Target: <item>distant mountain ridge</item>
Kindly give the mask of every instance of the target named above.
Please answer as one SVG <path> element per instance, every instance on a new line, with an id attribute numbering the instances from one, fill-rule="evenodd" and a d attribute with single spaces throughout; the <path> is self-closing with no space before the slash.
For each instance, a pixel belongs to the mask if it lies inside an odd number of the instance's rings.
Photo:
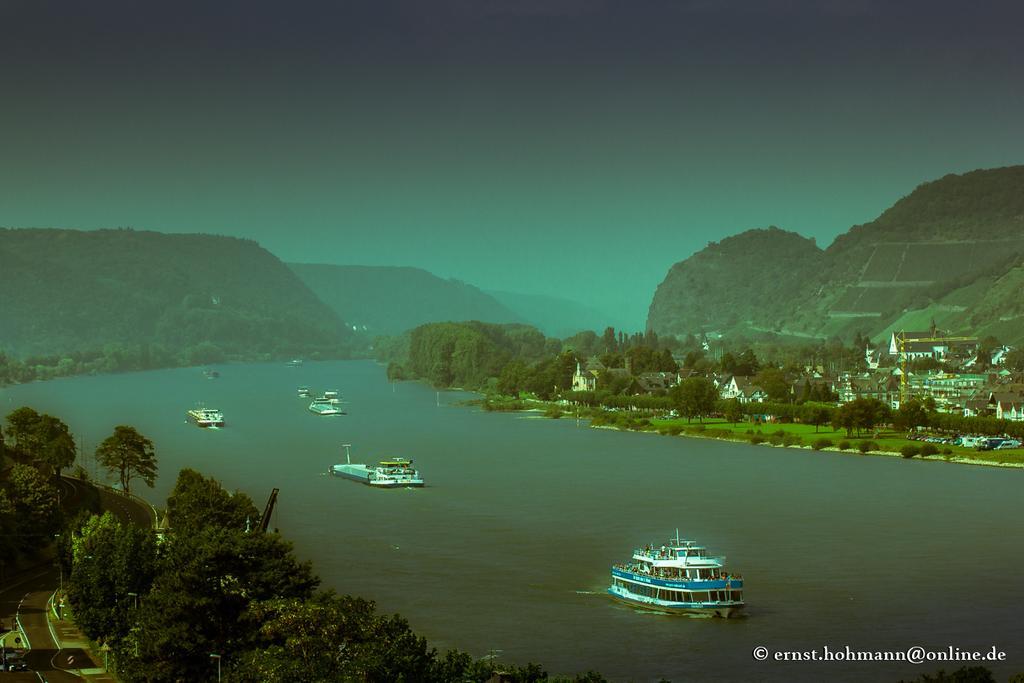
<path id="1" fill-rule="evenodd" d="M 456 280 L 446 280 L 424 270 L 412 267 L 311 264 L 289 263 L 289 267 L 320 299 L 349 324 L 372 335 L 394 335 L 429 322 L 477 320 L 494 323 L 522 323 L 524 319 L 492 296 L 469 284 Z"/>
<path id="2" fill-rule="evenodd" d="M 858 331 L 877 336 L 888 330 L 919 325 L 921 317 L 932 315 L 943 328 L 978 334 L 993 334 L 1005 341 L 1024 341 L 1024 326 L 1019 316 L 1019 297 L 1012 296 L 1024 261 L 1024 165 L 947 176 L 921 185 L 870 223 L 854 226 L 823 251 L 810 248 L 799 235 L 775 229 L 745 232 L 709 247 L 672 267 L 654 295 L 647 324 L 660 334 L 684 334 L 714 331 L 729 335 L 757 334 L 767 330 L 783 334 L 846 337 Z"/>
<path id="3" fill-rule="evenodd" d="M 0 229 L 0 350 L 20 356 L 70 353 L 100 349 L 113 345 L 131 353 L 174 355 L 188 349 L 203 351 L 190 360 L 201 363 L 218 358 L 322 354 L 337 357 L 352 334 L 337 315 L 315 297 L 283 263 L 252 240 L 197 234 L 170 234 L 131 230 Z M 181 358 L 153 362 L 159 364 L 190 362 Z"/>
<path id="4" fill-rule="evenodd" d="M 568 299 L 554 296 L 503 291 L 487 290 L 489 294 L 548 336 L 558 338 L 565 338 L 584 330 L 600 331 L 613 323 L 609 315 L 590 306 Z"/>

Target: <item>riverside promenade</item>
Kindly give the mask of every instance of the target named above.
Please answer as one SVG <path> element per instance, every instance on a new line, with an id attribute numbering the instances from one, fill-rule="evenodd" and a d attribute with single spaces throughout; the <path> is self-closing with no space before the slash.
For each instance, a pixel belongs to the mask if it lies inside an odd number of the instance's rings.
<path id="1" fill-rule="evenodd" d="M 66 681 L 116 681 L 116 677 L 106 672 L 102 653 L 89 651 L 91 644 L 73 621 L 67 618 L 61 603 L 63 576 L 53 561 L 47 561 L 8 576 L 0 589 L 0 623 L 6 632 L 3 639 L 7 648 L 26 650 L 24 661 L 32 671 L 5 674 L 5 680 L 43 681 L 58 683 Z M 65 476 L 61 481 L 62 508 L 73 511 L 81 506 L 91 489 L 98 494 L 101 510 L 111 512 L 123 522 L 145 526 L 155 525 L 156 513 L 152 506 L 137 496 L 130 496 L 109 488 Z"/>

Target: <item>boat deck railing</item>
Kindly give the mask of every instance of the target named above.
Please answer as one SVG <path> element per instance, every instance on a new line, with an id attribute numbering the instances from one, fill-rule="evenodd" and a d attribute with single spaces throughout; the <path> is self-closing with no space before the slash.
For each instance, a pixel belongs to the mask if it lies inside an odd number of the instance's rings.
<path id="1" fill-rule="evenodd" d="M 614 569 L 629 572 L 648 577 L 667 580 L 690 581 L 703 581 L 742 580 L 742 575 L 728 572 L 720 572 L 716 575 L 711 577 L 691 578 L 684 576 L 666 576 L 655 573 L 642 572 L 638 566 L 629 564 L 619 563 L 612 565 Z"/>

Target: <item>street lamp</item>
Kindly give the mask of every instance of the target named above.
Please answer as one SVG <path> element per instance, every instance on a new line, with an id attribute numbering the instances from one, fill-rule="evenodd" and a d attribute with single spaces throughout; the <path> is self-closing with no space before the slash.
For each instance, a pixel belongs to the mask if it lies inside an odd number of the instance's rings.
<path id="1" fill-rule="evenodd" d="M 218 683 L 220 683 L 221 679 L 221 660 L 222 656 L 219 654 L 210 653 L 210 659 L 217 659 L 217 677 Z"/>
<path id="2" fill-rule="evenodd" d="M 138 610 L 138 594 L 134 592 L 129 592 L 126 594 L 130 597 L 133 597 L 133 603 L 134 609 Z"/>

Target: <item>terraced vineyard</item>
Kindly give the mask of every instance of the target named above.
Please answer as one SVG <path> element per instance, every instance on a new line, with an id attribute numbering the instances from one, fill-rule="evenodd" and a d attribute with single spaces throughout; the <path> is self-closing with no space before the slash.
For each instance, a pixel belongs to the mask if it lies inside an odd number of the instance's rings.
<path id="1" fill-rule="evenodd" d="M 1024 253 L 1024 239 L 1009 240 L 880 243 L 875 245 L 856 284 L 847 288 L 828 312 L 834 317 L 855 316 L 877 316 L 896 312 L 903 307 L 917 303 L 938 283 L 947 283 L 980 275 L 988 268 L 1006 259 L 1008 255 Z"/>
<path id="2" fill-rule="evenodd" d="M 927 243 L 883 243 L 876 245 L 861 275 L 860 284 L 892 282 L 897 283 L 927 283 L 950 280 L 982 270 L 1011 253 L 1024 253 L 1024 239 L 983 241 Z"/>
<path id="3" fill-rule="evenodd" d="M 848 288 L 831 308 L 830 315 L 856 314 L 870 316 L 876 316 L 893 311 L 915 298 L 927 292 L 927 288 L 919 286 L 905 286 L 896 285 L 887 287 L 869 286 L 852 286 Z"/>

